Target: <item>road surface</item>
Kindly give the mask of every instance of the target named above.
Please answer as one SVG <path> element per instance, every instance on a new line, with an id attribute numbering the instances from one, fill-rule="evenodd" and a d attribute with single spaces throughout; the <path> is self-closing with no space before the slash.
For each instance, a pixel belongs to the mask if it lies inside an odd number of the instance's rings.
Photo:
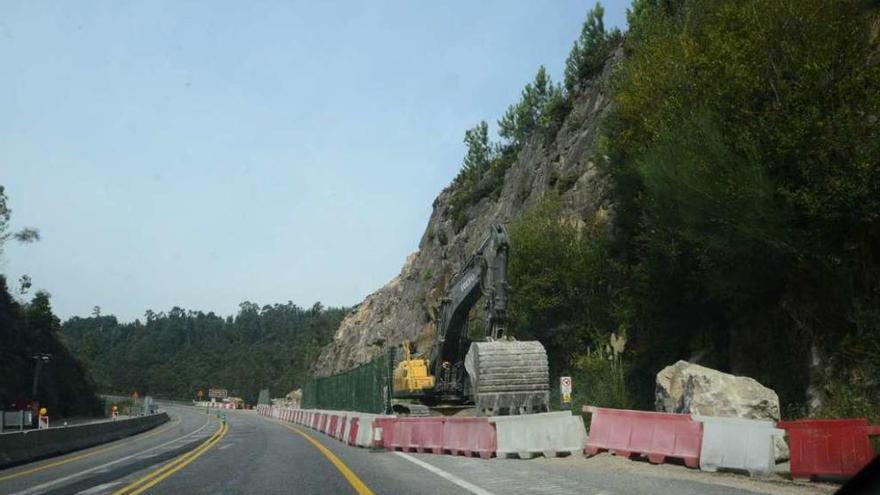
<path id="1" fill-rule="evenodd" d="M 683 467 L 670 466 L 665 470 L 645 464 L 617 459 L 596 463 L 576 458 L 555 460 L 480 459 L 426 454 L 406 454 L 349 447 L 322 434 L 301 427 L 264 418 L 251 411 L 226 411 L 226 425 L 216 418 L 217 409 L 208 414 L 200 408 L 168 406 L 171 423 L 133 437 L 83 451 L 0 471 L 0 494 L 35 494 L 39 493 L 100 495 L 175 494 L 226 494 L 277 493 L 322 494 L 416 493 L 423 495 L 456 493 L 475 494 L 580 494 L 611 495 L 665 493 L 709 495 L 764 493 L 824 493 L 808 487 L 766 485 L 742 477 L 722 485 L 713 481 L 727 478 L 697 475 Z M 669 469 L 687 471 L 686 476 L 670 475 Z"/>

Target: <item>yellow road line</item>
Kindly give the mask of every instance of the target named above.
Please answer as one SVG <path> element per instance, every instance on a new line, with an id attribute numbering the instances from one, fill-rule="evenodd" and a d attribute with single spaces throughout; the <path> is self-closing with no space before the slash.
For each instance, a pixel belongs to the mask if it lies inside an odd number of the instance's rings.
<path id="1" fill-rule="evenodd" d="M 182 455 L 157 469 L 150 472 L 126 486 L 114 492 L 112 495 L 120 495 L 125 494 L 132 495 L 136 495 L 150 488 L 178 471 L 190 463 L 203 454 L 221 440 L 226 434 L 228 430 L 228 424 L 224 423 L 211 437 L 196 448 Z"/>
<path id="2" fill-rule="evenodd" d="M 11 479 L 30 474 L 85 458 L 93 456 L 97 454 L 113 450 L 129 444 L 126 440 L 138 440 L 147 438 L 166 431 L 176 424 L 180 422 L 180 418 L 176 418 L 173 421 L 158 429 L 146 434 L 128 438 L 123 440 L 119 444 L 103 448 L 71 457 L 32 468 L 10 474 L 4 476 L 0 476 L 0 481 Z"/>
<path id="3" fill-rule="evenodd" d="M 286 428 L 302 436 L 318 449 L 324 456 L 328 458 L 346 479 L 359 495 L 373 495 L 373 493 L 346 465 L 334 454 L 327 448 L 319 442 L 303 431 L 297 428 L 282 424 Z"/>
<path id="4" fill-rule="evenodd" d="M 224 429 L 222 434 L 209 445 L 200 451 L 179 464 L 173 469 L 163 474 L 134 492 L 131 492 L 130 495 L 137 495 L 157 484 L 168 477 L 182 469 L 199 457 L 219 442 L 226 434 L 228 430 L 228 424 L 224 424 Z"/>

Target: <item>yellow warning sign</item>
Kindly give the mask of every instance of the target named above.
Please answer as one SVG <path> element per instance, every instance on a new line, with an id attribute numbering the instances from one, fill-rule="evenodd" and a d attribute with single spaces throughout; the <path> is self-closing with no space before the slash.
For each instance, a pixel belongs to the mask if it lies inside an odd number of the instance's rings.
<path id="1" fill-rule="evenodd" d="M 571 393 L 563 393 L 562 398 L 562 402 L 565 403 L 571 403 Z"/>

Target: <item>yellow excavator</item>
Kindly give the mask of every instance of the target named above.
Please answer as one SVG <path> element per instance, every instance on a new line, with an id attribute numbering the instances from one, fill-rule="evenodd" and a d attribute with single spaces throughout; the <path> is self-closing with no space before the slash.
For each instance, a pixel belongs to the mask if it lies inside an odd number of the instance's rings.
<path id="1" fill-rule="evenodd" d="M 425 389 L 430 389 L 434 387 L 435 379 L 428 371 L 428 364 L 426 359 L 417 358 L 413 358 L 409 341 L 404 341 L 402 345 L 404 354 L 403 359 L 396 367 L 393 374 L 393 387 L 395 392 L 409 393 L 410 394 L 420 392 Z"/>
<path id="2" fill-rule="evenodd" d="M 434 342 L 427 358 L 413 356 L 408 342 L 404 342 L 402 359 L 393 371 L 393 410 L 399 414 L 424 415 L 429 407 L 450 410 L 475 408 L 478 415 L 521 414 L 549 411 L 549 371 L 546 351 L 538 341 L 517 341 L 506 336 L 508 294 L 507 273 L 508 243 L 506 230 L 500 225 L 494 225 L 475 253 L 451 281 L 438 309 L 439 318 Z M 487 334 L 479 341 L 471 341 L 466 332 L 468 313 L 483 296 L 486 300 Z"/>

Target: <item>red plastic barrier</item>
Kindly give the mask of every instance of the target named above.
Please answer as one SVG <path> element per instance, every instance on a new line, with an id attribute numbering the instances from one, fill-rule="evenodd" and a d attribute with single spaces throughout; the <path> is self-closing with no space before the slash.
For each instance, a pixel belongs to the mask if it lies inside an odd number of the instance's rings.
<path id="1" fill-rule="evenodd" d="M 470 456 L 476 454 L 484 458 L 491 458 L 495 453 L 497 445 L 497 437 L 494 426 L 485 418 L 457 418 L 430 417 L 426 418 L 375 418 L 375 423 L 382 431 L 381 441 L 376 442 L 374 446 L 409 452 L 415 451 L 420 453 L 429 452 L 441 454 L 447 451 L 452 454 Z"/>
<path id="2" fill-rule="evenodd" d="M 324 413 L 319 413 L 319 418 L 318 431 L 322 432 L 326 432 L 326 427 L 329 417 L 330 416 Z"/>
<path id="3" fill-rule="evenodd" d="M 396 418 L 392 421 L 386 423 L 389 427 L 383 427 L 383 442 L 386 449 L 408 452 L 416 451 L 422 453 L 429 451 L 438 454 L 443 454 L 443 442 L 444 418 L 440 417 L 436 418 Z"/>
<path id="4" fill-rule="evenodd" d="M 497 436 L 494 424 L 490 423 L 487 418 L 446 418 L 443 431 L 443 446 L 453 455 L 461 455 L 470 456 L 475 453 L 485 459 L 491 458 L 497 450 Z"/>
<path id="5" fill-rule="evenodd" d="M 313 413 L 312 416 L 312 420 L 310 426 L 313 429 L 318 429 L 318 427 L 320 420 L 321 413 Z"/>
<path id="6" fill-rule="evenodd" d="M 373 419 L 374 427 L 381 429 L 381 433 L 380 438 L 377 439 L 375 434 L 373 440 L 373 447 L 392 449 L 391 445 L 394 444 L 394 438 L 395 429 L 394 424 L 399 418 L 389 417 L 391 418 L 377 418 Z"/>
<path id="7" fill-rule="evenodd" d="M 589 457 L 603 450 L 608 450 L 613 454 L 629 458 L 633 454 L 645 455 L 651 463 L 663 463 L 667 457 L 682 458 L 688 467 L 698 468 L 702 438 L 702 424 L 691 420 L 689 415 L 600 408 L 585 406 L 582 410 L 592 413 L 589 437 L 585 452 Z"/>
<path id="8" fill-rule="evenodd" d="M 336 430 L 334 431 L 333 438 L 342 441 L 344 435 L 346 424 L 348 417 L 344 415 L 340 417 L 339 423 Z"/>
<path id="9" fill-rule="evenodd" d="M 330 436 L 333 437 L 336 430 L 338 426 L 339 416 L 335 415 L 330 416 L 330 417 L 324 432 Z"/>
<path id="10" fill-rule="evenodd" d="M 346 440 L 346 444 L 350 446 L 356 445 L 356 441 L 359 429 L 359 424 L 360 418 L 356 417 L 352 417 L 350 420 L 350 424 L 348 437 Z"/>
<path id="11" fill-rule="evenodd" d="M 778 426 L 786 430 L 789 438 L 791 464 L 791 475 L 793 479 L 809 479 L 813 476 L 849 477 L 857 473 L 877 455 L 870 441 L 870 435 L 880 435 L 880 426 L 871 426 L 867 419 L 857 419 L 825 420 L 803 420 L 778 422 Z"/>

